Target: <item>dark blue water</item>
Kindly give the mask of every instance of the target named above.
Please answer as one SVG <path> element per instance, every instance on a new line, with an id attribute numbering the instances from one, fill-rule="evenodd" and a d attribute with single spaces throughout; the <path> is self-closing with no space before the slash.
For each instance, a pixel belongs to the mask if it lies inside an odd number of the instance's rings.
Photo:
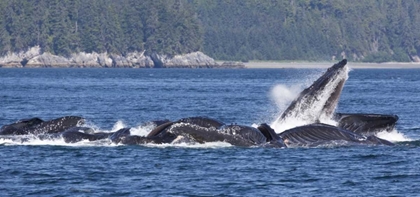
<path id="1" fill-rule="evenodd" d="M 280 149 L 258 148 L 241 148 L 217 144 L 198 146 L 117 146 L 105 143 L 82 143 L 69 146 L 59 142 L 32 142 L 21 144 L 0 141 L 0 196 L 281 196 L 417 196 L 420 185 L 420 124 L 418 120 L 420 113 L 420 70 L 402 70 L 352 70 L 344 88 L 338 108 L 339 112 L 355 112 L 397 114 L 400 118 L 396 130 L 385 138 L 399 142 L 396 147 L 339 147 Z M 180 69 L 0 69 L 0 126 L 25 118 L 38 117 L 46 120 L 67 115 L 84 116 L 94 126 L 101 130 L 111 130 L 119 124 L 130 127 L 137 127 L 146 121 L 160 119 L 176 119 L 191 116 L 208 116 L 225 122 L 249 125 L 273 121 L 280 112 L 274 101 L 282 98 L 272 96 L 272 89 L 280 84 L 293 88 L 308 85 L 321 74 L 324 70 L 298 69 L 252 69 L 234 70 Z"/>

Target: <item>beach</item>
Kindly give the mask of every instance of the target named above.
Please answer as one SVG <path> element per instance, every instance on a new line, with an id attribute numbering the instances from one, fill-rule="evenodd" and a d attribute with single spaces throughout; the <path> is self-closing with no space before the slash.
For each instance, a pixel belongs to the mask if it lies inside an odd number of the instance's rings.
<path id="1" fill-rule="evenodd" d="M 272 69 L 279 68 L 328 68 L 339 61 L 333 62 L 286 62 L 264 61 L 252 61 L 244 63 L 246 68 L 254 69 L 263 68 L 274 68 Z M 416 69 L 420 68 L 420 62 L 397 62 L 375 63 L 351 62 L 347 62 L 348 66 L 353 69 Z"/>

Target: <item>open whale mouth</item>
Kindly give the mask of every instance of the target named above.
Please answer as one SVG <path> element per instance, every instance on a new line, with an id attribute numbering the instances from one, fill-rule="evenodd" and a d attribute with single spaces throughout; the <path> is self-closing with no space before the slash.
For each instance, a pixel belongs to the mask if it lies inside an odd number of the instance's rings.
<path id="1" fill-rule="evenodd" d="M 343 128 L 353 132 L 359 134 L 366 136 L 375 135 L 380 132 L 385 131 L 389 131 L 394 129 L 395 125 L 399 118 L 397 115 L 373 114 L 369 114 L 347 113 L 336 113 L 335 118 L 340 128 Z"/>
<path id="2" fill-rule="evenodd" d="M 323 122 L 330 121 L 333 117 L 333 115 L 338 103 L 344 84 L 348 78 L 348 73 L 350 69 L 346 66 L 347 60 L 344 59 L 331 67 L 309 87 L 303 90 L 300 94 L 288 107 L 282 114 L 272 125 L 278 133 L 292 127 L 300 126 L 317 122 Z M 290 127 L 280 128 L 286 126 L 291 126 Z"/>

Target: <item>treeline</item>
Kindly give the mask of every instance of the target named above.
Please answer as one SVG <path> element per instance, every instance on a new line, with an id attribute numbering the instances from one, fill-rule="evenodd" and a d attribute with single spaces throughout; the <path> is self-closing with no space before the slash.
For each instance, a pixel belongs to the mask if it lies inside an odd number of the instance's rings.
<path id="1" fill-rule="evenodd" d="M 216 59 L 225 60 L 326 60 L 346 58 L 353 61 L 371 61 L 375 62 L 392 61 L 412 61 L 417 59 L 420 53 L 420 2 L 416 0 L 362 0 L 358 1 L 348 0 L 0 0 L 0 53 L 15 52 L 25 50 L 29 47 L 38 45 L 45 51 L 60 55 L 67 55 L 73 52 L 104 52 L 124 54 L 128 52 L 146 50 L 146 54 L 155 52 L 160 54 L 175 55 L 199 50 Z"/>
<path id="2" fill-rule="evenodd" d="M 0 0 L 0 52 L 4 54 L 10 51 L 15 52 L 26 50 L 32 46 L 40 46 L 42 50 L 59 55 L 68 55 L 74 52 L 105 52 L 123 54 L 129 52 L 146 50 L 146 54 L 153 52 L 170 55 L 198 51 L 202 45 L 202 29 L 192 5 L 180 0 L 71 0 Z"/>
<path id="3" fill-rule="evenodd" d="M 344 57 L 357 61 L 372 61 L 376 62 L 389 61 L 410 61 L 420 54 L 420 1 L 416 0 L 275 0 L 258 0 L 213 0 L 209 1 L 193 0 L 204 29 L 204 45 L 203 49 L 205 53 L 217 59 L 238 60 L 330 60 L 334 55 L 337 59 Z"/>

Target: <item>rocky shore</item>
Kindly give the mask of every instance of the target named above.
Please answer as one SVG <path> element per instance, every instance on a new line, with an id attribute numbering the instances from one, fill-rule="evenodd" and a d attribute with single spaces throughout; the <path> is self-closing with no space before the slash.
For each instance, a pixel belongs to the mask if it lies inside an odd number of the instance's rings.
<path id="1" fill-rule="evenodd" d="M 44 68 L 48 67 L 61 68 L 245 68 L 244 64 L 240 62 L 228 62 L 218 63 L 212 58 L 199 51 L 181 55 L 176 55 L 172 57 L 159 54 L 145 55 L 144 51 L 140 52 L 132 52 L 125 55 L 121 55 L 104 53 L 87 53 L 83 52 L 71 54 L 69 57 L 58 56 L 47 52 L 42 53 L 40 47 L 33 47 L 26 51 L 17 53 L 9 53 L 2 57 L 0 57 L 0 67 L 7 68 Z"/>

